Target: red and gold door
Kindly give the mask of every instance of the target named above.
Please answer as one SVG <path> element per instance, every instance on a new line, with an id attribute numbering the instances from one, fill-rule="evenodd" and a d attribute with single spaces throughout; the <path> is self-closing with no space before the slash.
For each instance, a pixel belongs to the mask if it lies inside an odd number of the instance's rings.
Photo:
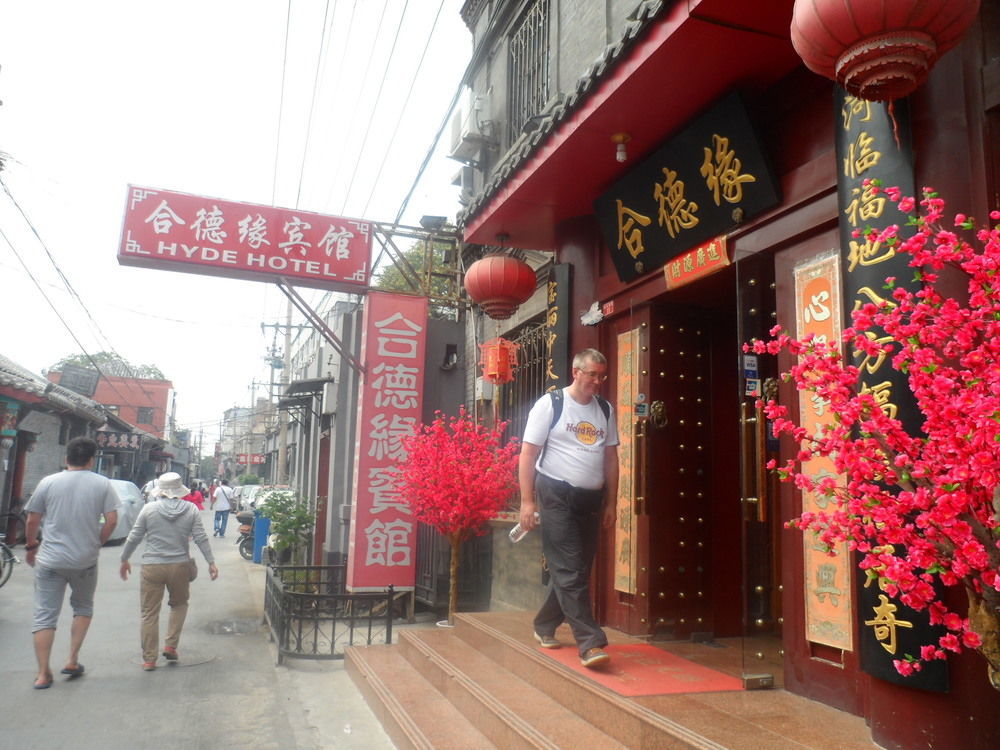
<path id="1" fill-rule="evenodd" d="M 753 372 L 746 371 L 741 345 L 744 340 L 765 334 L 774 322 L 773 262 L 768 258 L 736 265 L 688 287 L 676 290 L 613 320 L 604 342 L 615 374 L 608 394 L 619 414 L 621 478 L 617 522 L 599 567 L 601 617 L 611 628 L 659 638 L 725 643 L 741 671 L 761 675 L 777 656 L 781 621 L 778 573 L 780 520 L 770 507 L 763 464 L 770 448 L 748 387 L 762 388 L 773 365 L 760 361 Z"/>

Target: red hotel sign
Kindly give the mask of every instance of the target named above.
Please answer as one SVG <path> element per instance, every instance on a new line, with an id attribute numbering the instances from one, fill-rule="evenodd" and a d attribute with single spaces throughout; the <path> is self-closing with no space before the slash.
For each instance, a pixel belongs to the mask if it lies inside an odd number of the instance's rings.
<path id="1" fill-rule="evenodd" d="M 366 368 L 359 407 L 358 438 L 355 453 L 355 490 L 348 547 L 347 588 L 351 591 L 381 591 L 391 584 L 398 590 L 409 590 L 414 588 L 417 524 L 408 505 L 396 489 L 396 477 L 392 469 L 407 456 L 401 445 L 402 438 L 413 434 L 421 420 L 428 307 L 427 298 L 371 291 L 366 298 L 365 326 L 361 356 Z"/>
<path id="2" fill-rule="evenodd" d="M 248 454 L 243 453 L 237 454 L 236 461 L 237 465 L 261 465 L 265 463 L 266 459 L 265 454 Z"/>
<path id="3" fill-rule="evenodd" d="M 118 258 L 120 264 L 251 280 L 272 281 L 284 276 L 300 285 L 353 292 L 368 286 L 372 226 L 370 222 L 324 215 L 311 212 L 234 202 L 130 185 L 127 200 Z"/>

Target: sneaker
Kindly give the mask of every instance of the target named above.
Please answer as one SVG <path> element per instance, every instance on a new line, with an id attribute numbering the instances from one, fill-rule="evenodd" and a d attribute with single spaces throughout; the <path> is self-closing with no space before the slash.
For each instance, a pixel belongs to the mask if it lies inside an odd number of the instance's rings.
<path id="1" fill-rule="evenodd" d="M 148 671 L 152 671 L 156 669 L 156 661 L 150 662 L 144 662 L 142 666 L 143 670 Z"/>
<path id="2" fill-rule="evenodd" d="M 590 648 L 582 655 L 581 660 L 582 665 L 589 668 L 604 664 L 610 661 L 610 657 L 607 652 L 600 648 Z"/>
<path id="3" fill-rule="evenodd" d="M 535 631 L 534 636 L 542 648 L 551 649 L 556 649 L 561 648 L 562 644 L 552 635 L 542 635 L 536 632 Z"/>
<path id="4" fill-rule="evenodd" d="M 167 646 L 165 646 L 162 655 L 169 661 L 177 661 L 179 657 L 177 652 L 175 648 Z"/>

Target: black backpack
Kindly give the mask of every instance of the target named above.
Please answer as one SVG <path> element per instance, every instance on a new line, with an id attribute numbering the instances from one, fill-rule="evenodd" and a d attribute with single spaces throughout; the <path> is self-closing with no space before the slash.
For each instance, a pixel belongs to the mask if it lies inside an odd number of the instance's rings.
<path id="1" fill-rule="evenodd" d="M 549 429 L 549 434 L 554 429 L 561 415 L 563 407 L 563 392 L 561 388 L 548 393 L 551 400 L 553 409 L 553 413 Z M 597 401 L 606 420 L 610 420 L 610 406 L 609 402 L 599 395 L 595 394 Z M 547 438 L 542 450 L 538 461 L 538 465 L 543 464 L 545 452 L 547 448 Z"/>
<path id="2" fill-rule="evenodd" d="M 550 398 L 552 402 L 553 414 L 550 425 L 549 432 L 555 427 L 561 415 L 563 404 L 563 394 L 562 389 L 558 389 L 549 393 Z M 602 396 L 594 394 L 597 401 L 606 420 L 610 418 L 610 404 Z"/>

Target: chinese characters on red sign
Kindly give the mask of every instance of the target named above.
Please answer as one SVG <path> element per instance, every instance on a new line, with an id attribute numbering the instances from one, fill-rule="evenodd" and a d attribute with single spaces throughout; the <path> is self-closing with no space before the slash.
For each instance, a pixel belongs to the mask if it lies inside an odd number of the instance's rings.
<path id="1" fill-rule="evenodd" d="M 247 454 L 237 454 L 237 465 L 260 465 L 265 463 L 265 456 L 262 454 Z"/>
<path id="2" fill-rule="evenodd" d="M 690 250 L 668 262 L 664 268 L 664 273 L 667 289 L 672 290 L 718 271 L 729 265 L 728 251 L 726 245 L 726 238 L 722 236 Z"/>
<path id="3" fill-rule="evenodd" d="M 406 457 L 400 441 L 415 432 L 422 415 L 423 377 L 428 306 L 426 298 L 374 292 L 366 298 L 366 317 L 362 356 L 366 371 L 360 400 L 355 468 L 355 493 L 348 550 L 347 586 L 350 591 L 381 591 L 391 584 L 398 590 L 413 589 L 415 573 L 416 522 L 408 505 L 396 490 L 393 467 Z"/>
<path id="4" fill-rule="evenodd" d="M 372 229 L 371 222 L 323 215 L 310 212 L 226 201 L 157 189 L 129 186 L 118 260 L 120 264 L 253 280 L 274 281 L 283 276 L 305 286 L 352 291 L 367 287 Z"/>

